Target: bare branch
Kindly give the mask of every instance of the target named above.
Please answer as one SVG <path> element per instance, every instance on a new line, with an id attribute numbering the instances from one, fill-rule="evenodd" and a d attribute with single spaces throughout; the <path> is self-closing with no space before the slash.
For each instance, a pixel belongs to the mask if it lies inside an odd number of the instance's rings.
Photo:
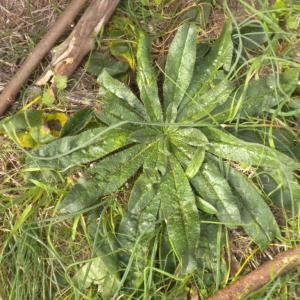
<path id="1" fill-rule="evenodd" d="M 8 84 L 5 87 L 0 96 L 0 116 L 4 113 L 9 106 L 15 101 L 15 98 L 24 84 L 28 79 L 32 73 L 36 68 L 40 62 L 47 54 L 52 48 L 58 39 L 66 30 L 71 25 L 75 18 L 84 7 L 87 1 L 88 0 L 73 0 L 64 12 L 55 23 L 49 31 L 37 45 Z"/>
<path id="2" fill-rule="evenodd" d="M 39 86 L 49 83 L 53 83 L 53 75 L 61 75 L 70 76 L 78 66 L 82 60 L 90 51 L 94 47 L 95 38 L 101 29 L 107 22 L 113 13 L 120 0 L 93 0 L 90 5 L 86 10 L 68 38 L 61 44 L 53 49 L 52 53 L 53 55 L 51 63 L 41 77 L 34 83 Z"/>
<path id="3" fill-rule="evenodd" d="M 243 299 L 247 296 L 263 287 L 268 284 L 279 276 L 281 276 L 285 274 L 289 271 L 300 265 L 300 245 L 295 247 L 295 248 L 282 253 L 276 256 L 274 260 L 266 262 L 262 265 L 256 270 L 246 275 L 232 284 L 226 287 L 218 292 L 213 296 L 207 300 L 232 300 Z"/>

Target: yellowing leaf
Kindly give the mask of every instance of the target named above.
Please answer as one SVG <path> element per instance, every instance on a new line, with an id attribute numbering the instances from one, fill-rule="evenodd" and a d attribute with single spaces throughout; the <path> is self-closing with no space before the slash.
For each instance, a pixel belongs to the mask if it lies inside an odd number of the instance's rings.
<path id="1" fill-rule="evenodd" d="M 50 133 L 55 137 L 59 137 L 61 132 L 62 128 L 68 120 L 68 118 L 67 114 L 59 112 L 55 112 L 57 113 L 44 113 L 43 115 L 43 119 L 45 123 L 46 126 L 50 129 Z"/>
<path id="2" fill-rule="evenodd" d="M 44 126 L 39 126 L 41 127 L 34 127 L 30 128 L 29 132 L 33 140 L 38 144 L 43 144 L 48 143 L 53 140 L 54 140 L 54 136 L 51 134 L 50 129 Z"/>
<path id="3" fill-rule="evenodd" d="M 19 145 L 24 148 L 33 148 L 36 144 L 35 140 L 32 138 L 31 134 L 27 131 L 25 132 L 23 132 L 16 134 L 16 140 Z"/>

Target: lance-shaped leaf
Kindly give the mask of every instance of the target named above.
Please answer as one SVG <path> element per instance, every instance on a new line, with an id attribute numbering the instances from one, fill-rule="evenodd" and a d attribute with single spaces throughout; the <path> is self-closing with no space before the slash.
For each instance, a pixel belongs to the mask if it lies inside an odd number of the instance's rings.
<path id="1" fill-rule="evenodd" d="M 198 149 L 195 147 L 188 144 L 183 143 L 179 141 L 173 140 L 172 139 L 171 147 L 171 151 L 172 153 L 177 159 L 180 163 L 183 169 L 186 170 L 186 169 L 191 163 L 192 159 L 194 155 Z"/>
<path id="2" fill-rule="evenodd" d="M 195 25 L 186 23 L 179 28 L 171 44 L 168 54 L 165 69 L 165 78 L 163 86 L 164 104 L 165 113 L 170 104 L 176 110 L 170 109 L 170 113 L 175 112 L 183 97 L 184 96 L 192 78 L 194 66 L 196 58 L 196 30 Z M 175 116 L 166 116 L 169 120 Z"/>
<path id="3" fill-rule="evenodd" d="M 150 55 L 150 48 L 149 37 L 142 31 L 139 36 L 138 46 L 137 53 L 137 82 L 139 87 L 141 100 L 143 101 L 146 110 L 148 114 L 151 121 L 160 121 L 163 119 L 162 110 L 158 94 L 157 81 L 157 77 L 151 64 Z"/>
<path id="4" fill-rule="evenodd" d="M 110 96 L 112 97 L 110 97 L 106 95 L 105 99 L 103 99 L 103 110 L 99 112 L 95 112 L 95 116 L 100 122 L 105 124 L 109 126 L 111 126 L 117 123 L 126 121 L 135 122 L 144 122 L 144 120 L 124 101 L 118 98 L 111 95 Z"/>
<path id="5" fill-rule="evenodd" d="M 145 109 L 143 105 L 140 101 L 127 86 L 123 83 L 115 79 L 104 69 L 102 73 L 98 76 L 98 81 L 101 86 L 100 90 L 100 94 L 104 94 L 104 95 L 108 92 L 125 102 L 131 107 L 133 111 L 137 113 L 138 115 L 144 119 L 148 118 L 147 117 Z"/>
<path id="6" fill-rule="evenodd" d="M 266 172 L 259 174 L 259 182 L 261 183 L 264 190 L 275 204 L 279 206 L 289 210 L 293 215 L 298 215 L 300 208 L 300 185 L 295 176 L 291 173 L 283 172 L 280 170 L 275 170 L 267 169 Z"/>
<path id="7" fill-rule="evenodd" d="M 143 171 L 147 174 L 153 174 L 153 171 L 158 171 L 159 173 L 163 175 L 166 173 L 167 169 L 168 161 L 168 157 L 169 153 L 166 153 L 166 152 L 163 145 L 163 141 L 159 140 L 153 147 L 153 149 L 145 159 L 143 166 Z"/>
<path id="8" fill-rule="evenodd" d="M 210 89 L 210 85 L 218 75 L 220 69 L 222 66 L 224 70 L 228 70 L 230 66 L 232 57 L 233 46 L 231 38 L 232 26 L 230 22 L 227 22 L 220 37 L 206 56 L 199 55 L 196 63 L 194 72 L 192 80 L 188 89 L 186 95 L 181 104 L 180 110 L 182 110 L 187 103 L 196 99 Z"/>
<path id="9" fill-rule="evenodd" d="M 239 197 L 239 205 L 243 227 L 247 233 L 261 249 L 266 248 L 273 239 L 280 236 L 280 231 L 273 214 L 255 185 L 246 177 L 233 168 L 228 165 L 226 176 L 232 188 Z"/>
<path id="10" fill-rule="evenodd" d="M 220 174 L 220 170 L 211 162 L 205 162 L 200 172 L 195 177 L 191 179 L 191 183 L 197 192 L 205 201 L 209 202 L 212 206 L 216 208 L 217 214 L 218 219 L 226 224 L 226 226 L 233 227 L 239 226 L 242 222 L 239 210 L 238 203 L 238 198 L 234 194 L 226 179 Z"/>
<path id="11" fill-rule="evenodd" d="M 204 148 L 200 149 L 202 148 L 198 149 L 197 149 L 194 154 L 192 159 L 188 165 L 185 171 L 185 173 L 189 178 L 193 178 L 198 172 L 203 163 L 205 156 L 205 150 Z"/>
<path id="12" fill-rule="evenodd" d="M 170 140 L 175 143 L 178 142 L 197 147 L 205 147 L 208 142 L 208 141 L 205 135 L 200 129 L 196 128 L 181 128 L 170 134 Z"/>
<path id="13" fill-rule="evenodd" d="M 261 115 L 267 112 L 272 108 L 287 100 L 287 96 L 291 95 L 297 87 L 299 75 L 299 69 L 289 69 L 278 76 L 271 75 L 257 80 L 252 80 L 246 85 L 241 85 L 234 94 L 231 95 L 226 102 L 215 109 L 212 114 L 214 115 L 216 119 L 220 121 L 233 120 L 237 118 L 247 118 L 253 116 Z"/>
<path id="14" fill-rule="evenodd" d="M 113 236 L 107 227 L 108 219 L 101 215 L 99 219 L 99 214 L 95 212 L 88 215 L 88 232 L 93 243 L 93 250 L 97 256 L 86 262 L 83 265 L 74 275 L 73 279 L 79 284 L 80 288 L 89 288 L 92 284 L 97 285 L 98 291 L 101 295 L 103 299 L 111 299 L 116 289 L 120 287 L 119 263 L 116 251 L 117 249 L 117 244 Z"/>
<path id="15" fill-rule="evenodd" d="M 83 209 L 89 207 L 97 202 L 100 196 L 106 195 L 115 192 L 135 174 L 141 166 L 149 149 L 152 146 L 144 147 L 141 145 L 135 145 L 135 146 L 103 159 L 92 168 L 89 169 L 88 176 L 80 179 L 72 188 L 61 204 L 60 211 L 64 213 L 72 213 Z"/>
<path id="16" fill-rule="evenodd" d="M 172 134 L 170 139 L 171 145 L 171 151 L 175 156 L 178 160 L 185 171 L 187 177 L 191 178 L 195 176 L 201 167 L 205 157 L 205 148 L 208 141 L 203 133 L 199 129 L 195 128 L 185 128 L 179 130 Z"/>
<path id="17" fill-rule="evenodd" d="M 204 117 L 214 119 L 213 115 L 210 114 L 216 107 L 224 103 L 229 97 L 233 90 L 233 85 L 226 79 L 224 74 L 220 80 L 210 83 L 209 86 L 210 89 L 204 93 L 196 97 L 192 97 L 188 103 L 181 107 L 178 113 L 177 122 L 182 122 L 183 121 L 189 123 L 197 121 Z"/>
<path id="18" fill-rule="evenodd" d="M 106 95 L 104 100 L 103 101 L 103 111 L 99 112 L 98 117 L 102 115 L 101 121 L 102 121 L 107 124 L 114 124 L 121 121 L 128 121 L 139 122 L 144 121 L 142 117 L 137 113 L 135 109 L 130 106 L 127 102 L 111 94 L 107 95 Z"/>
<path id="19" fill-rule="evenodd" d="M 225 239 L 222 234 L 222 226 L 218 223 L 218 219 L 214 216 L 208 215 L 204 213 L 200 212 L 199 213 L 201 220 L 201 229 L 200 240 L 201 240 L 199 249 L 198 253 L 199 263 L 200 267 L 204 267 L 205 269 L 208 267 L 210 271 L 209 274 L 205 274 L 204 280 L 212 280 L 211 275 L 217 275 L 213 273 L 218 272 L 218 267 L 220 256 L 217 252 L 220 252 L 220 248 L 222 249 L 225 244 Z"/>
<path id="20" fill-rule="evenodd" d="M 162 134 L 157 128 L 153 127 L 142 127 L 132 132 L 132 133 L 130 136 L 130 140 L 133 142 L 137 143 L 141 143 L 148 144 L 156 140 L 160 140 L 159 139 Z"/>
<path id="21" fill-rule="evenodd" d="M 200 226 L 198 213 L 194 195 L 187 178 L 182 168 L 177 160 L 173 158 L 170 158 L 170 168 L 162 180 L 160 189 L 161 203 L 161 214 L 166 223 L 168 233 L 171 244 L 178 258 L 182 265 L 182 272 L 185 273 L 193 271 L 196 267 L 196 261 L 195 254 L 199 245 Z"/>
<path id="22" fill-rule="evenodd" d="M 139 286 L 143 278 L 144 269 L 149 259 L 149 255 L 151 252 L 150 242 L 154 235 L 157 224 L 158 214 L 161 198 L 158 194 L 159 184 L 157 181 L 157 176 L 149 176 L 146 174 L 142 174 L 135 183 L 131 192 L 127 210 L 120 223 L 118 234 L 118 239 L 121 249 L 126 252 L 121 256 L 124 263 L 127 264 L 131 256 L 133 256 L 133 263 L 130 268 L 128 279 L 132 281 L 134 286 Z"/>
<path id="23" fill-rule="evenodd" d="M 212 153 L 222 158 L 238 162 L 245 164 L 248 166 L 259 166 L 284 169 L 291 170 L 300 169 L 300 164 L 296 161 L 284 154 L 269 147 L 259 144 L 246 142 L 235 137 L 229 134 L 222 130 L 216 128 L 208 127 L 203 130 L 210 141 L 207 147 L 208 152 Z"/>
<path id="24" fill-rule="evenodd" d="M 119 240 L 122 246 L 126 247 L 130 244 L 129 250 L 133 250 L 130 247 L 136 243 L 138 237 L 142 239 L 154 231 L 158 216 L 158 212 L 161 198 L 155 196 L 157 195 L 159 188 L 159 183 L 156 176 L 150 176 L 146 174 L 141 174 L 139 178 L 136 181 L 134 185 L 129 199 L 127 211 L 121 221 L 119 228 Z"/>
<path id="25" fill-rule="evenodd" d="M 254 128 L 256 129 L 244 127 L 237 130 L 239 131 L 231 130 L 230 133 L 242 140 L 253 143 L 257 143 L 262 144 L 266 143 L 270 144 L 270 134 L 272 134 L 272 141 L 275 146 L 274 148 L 279 151 L 296 160 L 300 161 L 300 147 L 298 150 L 296 146 L 300 145 L 299 140 L 300 142 L 300 136 L 297 137 L 297 133 L 290 130 L 290 128 Z"/>
<path id="26" fill-rule="evenodd" d="M 75 136 L 68 136 L 54 141 L 40 148 L 32 153 L 28 160 L 29 164 L 32 166 L 44 167 L 56 169 L 65 169 L 87 163 L 103 157 L 109 153 L 122 147 L 128 143 L 128 138 L 129 134 L 128 131 L 111 127 L 100 127 L 95 129 L 87 130 Z"/>
<path id="27" fill-rule="evenodd" d="M 64 136 L 77 134 L 84 129 L 91 120 L 94 114 L 94 110 L 90 108 L 85 108 L 81 110 L 80 110 L 73 115 L 66 123 L 62 129 L 60 136 L 62 137 Z"/>

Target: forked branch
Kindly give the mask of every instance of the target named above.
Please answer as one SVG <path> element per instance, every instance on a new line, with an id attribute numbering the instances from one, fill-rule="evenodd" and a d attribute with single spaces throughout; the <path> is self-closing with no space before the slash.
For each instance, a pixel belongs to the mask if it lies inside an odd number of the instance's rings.
<path id="1" fill-rule="evenodd" d="M 0 96 L 0 116 L 4 113 L 9 106 L 15 101 L 15 98 L 32 73 L 36 68 L 42 60 L 52 48 L 60 37 L 72 23 L 76 17 L 84 7 L 86 4 L 87 0 L 73 0 L 64 12 L 54 24 L 52 27 L 30 54 L 14 76 L 11 80 L 5 87 Z"/>
<path id="2" fill-rule="evenodd" d="M 61 75 L 70 76 L 78 66 L 82 60 L 90 51 L 94 47 L 95 38 L 101 29 L 107 22 L 113 13 L 120 0 L 93 0 L 90 5 L 86 10 L 70 35 L 63 43 L 53 49 L 52 53 L 53 55 L 51 63 L 41 77 L 34 83 L 39 86 L 49 83 L 53 83 L 53 75 Z"/>
<path id="3" fill-rule="evenodd" d="M 90 4 L 71 33 L 65 41 L 53 49 L 52 54 L 52 60 L 41 77 L 37 80 L 35 84 L 41 86 L 49 83 L 53 83 L 53 79 L 54 75 L 61 75 L 70 76 L 93 47 L 95 41 L 95 37 L 110 18 L 118 4 L 120 0 L 92 0 Z M 24 63 L 19 70 L 5 88 L 0 96 L 0 117 L 4 112 L 14 101 L 16 96 L 24 84 L 43 58 L 52 48 L 57 40 L 65 30 L 73 21 L 88 0 L 73 0 L 70 5 L 52 28 L 38 44 L 31 54 Z"/>

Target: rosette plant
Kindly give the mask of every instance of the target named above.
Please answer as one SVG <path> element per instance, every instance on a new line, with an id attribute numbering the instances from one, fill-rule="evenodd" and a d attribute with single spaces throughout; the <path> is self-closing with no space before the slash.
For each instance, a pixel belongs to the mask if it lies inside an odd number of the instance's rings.
<path id="1" fill-rule="evenodd" d="M 158 76 L 150 58 L 150 43 L 146 33 L 140 32 L 137 48 L 137 90 L 133 91 L 123 83 L 114 78 L 105 70 L 99 75 L 100 93 L 104 103 L 103 112 L 97 113 L 87 109 L 80 112 L 66 125 L 60 138 L 31 152 L 30 165 L 67 171 L 71 167 L 89 164 L 84 174 L 71 188 L 60 205 L 61 213 L 78 213 L 93 206 L 98 219 L 98 229 L 93 234 L 102 236 L 97 246 L 102 268 L 122 279 L 118 284 L 138 286 L 143 282 L 143 275 L 148 262 L 159 260 L 158 269 L 172 270 L 178 274 L 189 274 L 197 269 L 206 257 L 213 254 L 209 249 L 215 245 L 209 243 L 208 222 L 225 225 L 229 228 L 241 227 L 259 247 L 264 248 L 274 239 L 280 237 L 280 230 L 269 207 L 274 195 L 280 193 L 283 200 L 289 202 L 291 211 L 295 212 L 299 207 L 299 184 L 294 173 L 300 166 L 297 159 L 261 142 L 251 142 L 237 137 L 236 132 L 246 118 L 259 116 L 270 108 L 280 106 L 280 101 L 290 96 L 296 86 L 295 80 L 288 80 L 297 76 L 299 71 L 289 70 L 279 76 L 280 92 L 275 90 L 271 76 L 258 80 L 250 80 L 244 84 L 232 79 L 233 44 L 231 23 L 227 23 L 219 39 L 212 45 L 197 44 L 197 32 L 195 24 L 184 24 L 178 30 L 170 46 L 164 69 L 162 89 L 158 88 Z M 105 223 L 105 210 L 101 209 L 101 202 L 106 203 L 107 196 L 120 190 L 128 181 L 132 187 L 128 202 L 123 203 L 124 212 L 117 216 L 111 225 L 105 227 L 107 232 L 102 231 L 101 222 Z M 268 176 L 268 184 L 263 183 L 263 176 Z M 157 242 L 157 235 L 164 236 Z M 174 265 L 169 269 L 171 259 Z M 109 279 L 110 284 L 116 283 Z"/>

